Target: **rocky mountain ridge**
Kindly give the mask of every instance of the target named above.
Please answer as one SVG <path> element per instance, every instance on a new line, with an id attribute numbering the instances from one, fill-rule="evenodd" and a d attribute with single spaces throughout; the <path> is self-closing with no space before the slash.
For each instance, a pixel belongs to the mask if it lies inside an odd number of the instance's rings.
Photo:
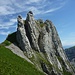
<path id="1" fill-rule="evenodd" d="M 68 58 L 67 58 L 62 46 L 61 42 L 56 29 L 52 22 L 48 20 L 47 19 L 44 23 L 43 20 L 39 19 L 40 20 L 35 20 L 33 15 L 32 11 L 30 11 L 27 13 L 27 17 L 26 20 L 23 20 L 21 16 L 19 15 L 17 19 L 18 22 L 17 29 L 16 35 L 15 33 L 17 44 L 16 42 L 14 42 L 18 45 L 19 49 L 20 47 L 26 57 L 41 71 L 48 75 L 74 75 L 74 72 L 71 65 L 70 66 L 70 62 L 68 60 Z"/>
<path id="2" fill-rule="evenodd" d="M 69 60 L 74 67 L 75 67 L 75 46 L 65 49 L 66 54 Z"/>

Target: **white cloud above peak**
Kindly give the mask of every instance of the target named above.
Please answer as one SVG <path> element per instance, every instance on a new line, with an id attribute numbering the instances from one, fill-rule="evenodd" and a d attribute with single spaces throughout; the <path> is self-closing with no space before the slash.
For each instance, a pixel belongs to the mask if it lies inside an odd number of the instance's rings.
<path id="1" fill-rule="evenodd" d="M 35 10 L 33 12 L 37 14 L 43 13 L 43 12 L 47 13 L 55 11 L 54 8 L 57 10 L 58 10 L 58 8 L 62 7 L 65 1 L 66 0 L 59 0 L 61 1 L 57 0 L 56 1 L 52 0 L 42 0 L 44 1 L 40 0 L 17 0 L 19 1 L 15 0 L 9 0 L 3 1 L 5 0 L 0 0 L 0 7 L 1 11 L 0 9 L 0 15 L 4 15 L 13 14 L 19 13 L 24 11 Z"/>
<path id="2" fill-rule="evenodd" d="M 10 31 L 8 30 L 12 31 L 9 29 L 15 27 L 16 29 L 16 25 L 15 24 L 17 21 L 16 17 L 13 16 L 16 15 L 18 13 L 27 12 L 31 10 L 32 12 L 33 10 L 34 15 L 46 14 L 52 12 L 53 12 L 63 7 L 65 2 L 67 1 L 64 0 L 0 0 L 0 34 L 4 34 L 2 35 L 6 34 L 5 35 Z M 13 15 L 10 17 L 8 16 Z M 5 31 L 6 29 L 7 31 L 8 32 Z"/>
<path id="3" fill-rule="evenodd" d="M 8 35 L 10 32 L 11 31 L 0 31 L 0 35 Z"/>

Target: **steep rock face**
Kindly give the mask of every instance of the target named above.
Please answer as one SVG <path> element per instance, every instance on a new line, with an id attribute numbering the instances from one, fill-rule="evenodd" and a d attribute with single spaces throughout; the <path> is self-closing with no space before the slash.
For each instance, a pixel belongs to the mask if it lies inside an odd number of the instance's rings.
<path id="1" fill-rule="evenodd" d="M 32 48 L 39 51 L 38 41 L 39 33 L 38 28 L 34 19 L 33 15 L 34 14 L 30 11 L 27 15 L 25 27 L 26 29 L 27 35 L 30 41 Z"/>
<path id="2" fill-rule="evenodd" d="M 32 51 L 30 43 L 26 35 L 26 32 L 24 27 L 24 23 L 21 17 L 22 16 L 18 16 L 17 21 L 18 19 L 18 24 L 17 33 L 16 38 L 17 36 L 17 40 L 21 49 L 25 52 L 25 50 L 29 58 L 30 57 L 32 56 L 32 52 L 31 49 Z"/>
<path id="3" fill-rule="evenodd" d="M 35 20 L 33 16 L 33 14 L 30 10 L 27 15 L 27 16 L 26 20 L 22 20 L 21 16 L 18 16 L 18 22 L 17 35 L 16 33 L 17 39 L 18 44 L 19 42 L 19 46 L 25 53 L 26 51 L 25 55 L 35 64 L 38 69 L 45 72 L 46 74 L 51 75 L 66 75 L 68 74 L 73 75 L 71 74 L 73 71 L 69 62 L 66 56 L 62 47 L 62 45 L 57 32 L 55 27 L 51 21 L 47 20 L 44 23 L 41 19 L 39 20 Z"/>
<path id="4" fill-rule="evenodd" d="M 54 34 L 52 34 L 53 31 L 54 30 L 54 27 L 52 31 L 52 24 L 50 23 L 50 21 L 47 20 L 45 23 L 46 24 L 46 27 L 45 28 L 43 28 L 43 30 L 41 31 L 41 34 L 40 34 L 40 39 L 39 39 L 40 44 L 39 45 L 41 45 L 40 47 L 41 49 L 39 49 L 43 51 L 46 52 L 48 59 L 52 65 L 55 65 L 56 66 L 57 65 L 59 69 L 62 71 L 62 67 L 58 59 L 57 59 L 56 54 L 59 54 L 56 52 L 55 45 L 53 40 L 53 35 L 55 35 L 55 31 Z M 42 45 L 41 45 L 42 44 Z"/>
<path id="5" fill-rule="evenodd" d="M 54 65 L 56 69 L 57 66 L 59 70 L 63 71 L 63 68 L 59 60 L 58 59 L 59 57 L 64 60 L 63 61 L 64 64 L 62 65 L 66 66 L 64 67 L 70 71 L 70 68 L 68 64 L 67 63 L 68 59 L 66 57 L 62 47 L 61 42 L 58 35 L 55 27 L 52 23 L 51 21 L 47 20 L 45 22 L 45 27 L 42 28 L 39 40 L 40 43 L 39 44 L 40 49 L 42 52 L 46 52 L 48 61 L 53 65 Z"/>

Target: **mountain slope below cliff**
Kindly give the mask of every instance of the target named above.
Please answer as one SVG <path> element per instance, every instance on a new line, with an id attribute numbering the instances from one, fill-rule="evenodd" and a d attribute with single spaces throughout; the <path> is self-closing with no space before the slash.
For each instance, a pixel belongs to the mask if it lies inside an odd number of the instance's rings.
<path id="1" fill-rule="evenodd" d="M 37 75 L 35 74 L 40 75 L 45 75 L 45 74 L 36 69 L 35 66 L 28 62 L 22 58 L 12 53 L 9 49 L 4 47 L 5 46 L 0 45 L 0 75 Z"/>

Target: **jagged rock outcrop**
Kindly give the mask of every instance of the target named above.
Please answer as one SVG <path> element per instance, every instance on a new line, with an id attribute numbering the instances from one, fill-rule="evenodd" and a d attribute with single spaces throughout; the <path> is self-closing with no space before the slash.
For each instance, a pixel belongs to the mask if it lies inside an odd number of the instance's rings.
<path id="1" fill-rule="evenodd" d="M 33 13 L 30 11 L 27 15 L 25 27 L 26 29 L 27 35 L 30 41 L 32 48 L 38 51 L 39 51 L 38 41 L 39 33 L 37 25 L 35 20 L 33 16 Z"/>
<path id="2" fill-rule="evenodd" d="M 21 16 L 18 16 L 17 20 L 18 22 L 17 35 L 16 34 L 17 40 L 21 49 L 25 52 L 26 51 L 28 57 L 32 57 L 32 49 L 29 41 L 26 35 L 26 32 L 24 26 L 24 21 L 23 21 Z"/>
<path id="3" fill-rule="evenodd" d="M 35 64 L 37 68 L 49 75 L 65 75 L 70 74 L 70 75 L 74 74 L 70 64 L 68 60 L 62 47 L 62 45 L 59 37 L 55 27 L 51 21 L 47 20 L 44 23 L 42 19 L 36 20 L 34 19 L 32 11 L 29 11 L 27 15 L 27 16 L 26 20 L 24 20 L 20 17 L 22 16 L 18 16 L 17 20 L 18 20 L 17 34 L 16 35 L 17 41 L 19 45 L 20 48 L 24 51 L 26 56 L 34 63 L 34 66 Z"/>

